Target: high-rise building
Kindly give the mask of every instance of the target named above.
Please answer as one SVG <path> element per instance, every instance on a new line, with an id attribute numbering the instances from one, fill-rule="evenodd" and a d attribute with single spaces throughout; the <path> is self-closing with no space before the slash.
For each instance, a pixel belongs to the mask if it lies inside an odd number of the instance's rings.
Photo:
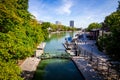
<path id="1" fill-rule="evenodd" d="M 60 21 L 56 21 L 56 25 L 61 25 L 61 22 Z"/>
<path id="2" fill-rule="evenodd" d="M 72 19 L 70 22 L 70 26 L 73 27 L 74 27 L 74 21 Z"/>

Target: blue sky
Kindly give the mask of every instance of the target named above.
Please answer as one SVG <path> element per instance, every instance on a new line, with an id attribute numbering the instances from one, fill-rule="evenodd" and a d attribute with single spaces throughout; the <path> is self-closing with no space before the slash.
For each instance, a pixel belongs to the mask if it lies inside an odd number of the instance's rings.
<path id="1" fill-rule="evenodd" d="M 84 28 L 88 27 L 89 24 L 93 22 L 97 22 L 99 23 L 104 21 L 105 16 L 106 16 L 115 11 L 118 6 L 118 0 L 29 0 L 29 12 L 35 16 L 37 20 L 40 20 L 48 22 L 55 23 L 55 21 L 59 21 L 64 25 L 69 26 L 69 22 L 70 20 L 74 20 L 75 24 L 75 27 L 81 28 L 80 27 Z"/>

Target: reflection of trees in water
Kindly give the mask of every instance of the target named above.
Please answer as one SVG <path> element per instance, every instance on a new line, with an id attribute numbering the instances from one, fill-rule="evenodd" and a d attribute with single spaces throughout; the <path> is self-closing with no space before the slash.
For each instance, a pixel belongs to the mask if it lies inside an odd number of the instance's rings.
<path id="1" fill-rule="evenodd" d="M 73 37 L 75 32 L 76 31 L 72 31 L 70 32 L 65 32 L 55 33 L 49 34 L 49 38 L 48 36 L 47 40 L 44 41 L 49 42 L 52 40 L 57 40 L 62 38 L 66 36 L 67 34 L 69 37 Z"/>
<path id="2" fill-rule="evenodd" d="M 48 39 L 44 41 L 50 42 L 52 40 L 57 40 L 64 37 L 65 35 L 66 37 L 66 32 L 60 32 L 60 33 L 48 34 L 50 35 Z"/>
<path id="3" fill-rule="evenodd" d="M 74 35 L 74 31 L 70 32 L 70 37 L 73 37 Z"/>

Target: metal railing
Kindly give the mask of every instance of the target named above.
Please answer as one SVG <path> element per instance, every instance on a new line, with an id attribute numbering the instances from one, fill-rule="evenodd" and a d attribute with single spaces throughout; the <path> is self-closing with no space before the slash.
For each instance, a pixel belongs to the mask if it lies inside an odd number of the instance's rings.
<path id="1" fill-rule="evenodd" d="M 81 57 L 82 57 L 90 63 L 88 64 L 92 64 L 91 65 L 94 69 L 95 70 L 101 75 L 105 77 L 103 78 L 106 80 L 120 80 L 120 62 L 111 61 L 107 59 L 103 56 L 98 56 L 93 54 L 92 51 L 88 51 L 84 49 L 81 47 L 79 47 L 79 51 L 80 49 L 79 53 Z"/>

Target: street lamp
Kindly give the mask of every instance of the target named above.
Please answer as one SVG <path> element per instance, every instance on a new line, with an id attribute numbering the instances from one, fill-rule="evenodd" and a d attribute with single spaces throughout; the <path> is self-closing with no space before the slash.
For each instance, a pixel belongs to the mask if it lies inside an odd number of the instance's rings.
<path id="1" fill-rule="evenodd" d="M 79 56 L 80 52 L 79 54 L 79 50 L 78 43 L 76 43 L 76 48 L 77 56 Z"/>
<path id="2" fill-rule="evenodd" d="M 90 56 L 90 61 L 92 61 L 92 60 L 93 48 L 94 45 L 92 43 L 91 47 L 92 45 Z"/>

